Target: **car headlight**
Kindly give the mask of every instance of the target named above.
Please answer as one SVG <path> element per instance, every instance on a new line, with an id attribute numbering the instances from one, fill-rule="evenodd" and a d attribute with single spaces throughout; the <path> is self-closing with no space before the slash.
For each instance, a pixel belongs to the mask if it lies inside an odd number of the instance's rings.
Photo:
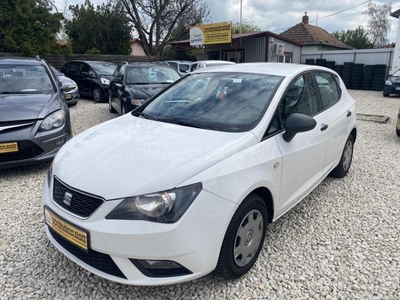
<path id="1" fill-rule="evenodd" d="M 196 183 L 196 184 L 161 192 L 131 197 L 125 199 L 105 217 L 108 219 L 137 220 L 145 220 L 163 223 L 173 223 L 178 221 L 198 195 L 202 189 L 202 183 Z"/>
<path id="2" fill-rule="evenodd" d="M 392 82 L 390 80 L 386 80 L 385 84 L 388 85 L 392 85 Z"/>
<path id="3" fill-rule="evenodd" d="M 147 99 L 131 99 L 131 104 L 137 106 L 139 106 L 145 103 Z"/>
<path id="4" fill-rule="evenodd" d="M 102 77 L 101 78 L 101 83 L 105 85 L 109 85 L 110 84 L 110 80 L 106 78 Z"/>
<path id="5" fill-rule="evenodd" d="M 53 129 L 58 128 L 64 125 L 65 123 L 65 113 L 63 110 L 59 110 L 52 113 L 43 120 L 40 126 L 40 130 L 45 131 L 47 131 Z"/>

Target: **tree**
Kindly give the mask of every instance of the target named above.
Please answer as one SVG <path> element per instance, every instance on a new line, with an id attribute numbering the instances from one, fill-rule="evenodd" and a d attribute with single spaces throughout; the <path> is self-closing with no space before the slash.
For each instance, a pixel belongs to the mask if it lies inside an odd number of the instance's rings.
<path id="1" fill-rule="evenodd" d="M 386 4 L 381 4 L 381 5 L 370 2 L 367 9 L 361 13 L 365 14 L 369 18 L 367 27 L 369 35 L 373 44 L 375 48 L 381 47 L 387 44 L 388 40 L 387 39 L 388 32 L 391 27 L 391 22 L 389 18 L 392 6 L 392 3 Z"/>
<path id="2" fill-rule="evenodd" d="M 242 23 L 242 33 L 248 33 L 259 32 L 261 31 L 260 27 L 256 25 L 253 21 L 249 21 L 245 20 Z M 240 32 L 240 23 L 238 22 L 236 22 L 232 27 L 233 34 L 239 34 Z"/>
<path id="3" fill-rule="evenodd" d="M 27 56 L 33 56 L 37 54 L 52 53 L 56 53 L 60 52 L 60 47 L 57 43 L 57 34 L 61 27 L 61 22 L 63 18 L 62 14 L 58 13 L 51 13 L 52 6 L 47 1 L 37 0 L 2 0 L 0 7 L 0 51 L 21 53 Z"/>
<path id="4" fill-rule="evenodd" d="M 368 36 L 369 34 L 361 25 L 354 30 L 346 30 L 336 31 L 331 34 L 336 37 L 336 38 L 344 43 L 357 49 L 368 49 L 373 48 L 373 43 L 369 40 Z"/>
<path id="5" fill-rule="evenodd" d="M 69 38 L 75 53 L 85 53 L 90 49 L 95 48 L 103 54 L 118 54 L 125 55 L 130 54 L 131 48 L 130 49 L 131 33 L 132 28 L 129 24 L 129 20 L 123 11 L 123 7 L 118 3 L 109 2 L 96 7 L 88 0 L 86 0 L 84 4 L 80 5 L 72 5 L 68 7 L 72 14 L 72 19 L 65 22 L 65 31 Z"/>
<path id="6" fill-rule="evenodd" d="M 189 25 L 193 25 L 201 22 L 208 14 L 208 9 L 206 5 L 201 2 L 203 0 L 121 0 L 122 3 L 142 43 L 144 49 L 147 55 L 151 55 L 162 56 L 165 48 L 171 38 L 178 38 L 189 32 Z"/>

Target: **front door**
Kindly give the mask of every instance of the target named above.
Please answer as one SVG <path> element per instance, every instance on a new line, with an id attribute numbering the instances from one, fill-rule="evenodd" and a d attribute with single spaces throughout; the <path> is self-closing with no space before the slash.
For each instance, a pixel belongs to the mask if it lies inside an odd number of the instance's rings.
<path id="1" fill-rule="evenodd" d="M 310 73 L 304 73 L 296 78 L 290 85 L 286 91 L 281 101 L 279 112 L 281 116 L 281 121 L 284 127 L 285 120 L 293 113 L 300 113 L 311 116 L 316 120 L 317 124 L 313 130 L 297 134 L 290 142 L 286 142 L 282 137 L 283 133 L 277 134 L 277 141 L 283 157 L 282 166 L 282 177 L 280 195 L 279 199 L 281 208 L 277 215 L 279 215 L 287 211 L 310 192 L 323 178 L 323 168 L 329 141 L 329 137 L 326 131 L 327 118 L 324 112 L 321 111 L 314 82 Z"/>

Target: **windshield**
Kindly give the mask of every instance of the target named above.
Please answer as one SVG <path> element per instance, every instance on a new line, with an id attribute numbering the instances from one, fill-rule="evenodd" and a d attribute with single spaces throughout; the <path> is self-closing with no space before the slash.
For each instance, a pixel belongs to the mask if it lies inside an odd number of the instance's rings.
<path id="1" fill-rule="evenodd" d="M 179 124 L 187 126 L 196 127 L 229 132 L 242 132 L 250 130 L 257 124 L 262 117 L 274 94 L 283 77 L 263 74 L 233 73 L 201 73 L 199 74 L 193 74 L 186 77 L 149 103 L 144 109 L 140 115 L 161 121 Z"/>
<path id="2" fill-rule="evenodd" d="M 400 77 L 400 70 L 399 70 L 395 72 L 392 76 L 393 77 Z"/>
<path id="3" fill-rule="evenodd" d="M 157 66 L 135 66 L 131 67 L 126 67 L 126 84 L 152 84 L 167 83 L 169 84 L 174 82 L 180 78 L 179 74 L 173 69 L 169 67 Z"/>
<path id="4" fill-rule="evenodd" d="M 54 93 L 55 91 L 51 81 L 43 65 L 38 66 L 26 65 L 0 65 L 0 94 L 33 94 Z"/>
<path id="5" fill-rule="evenodd" d="M 96 72 L 97 73 L 101 75 L 112 75 L 117 66 L 115 64 L 106 62 L 91 62 L 89 63 L 88 63 Z"/>

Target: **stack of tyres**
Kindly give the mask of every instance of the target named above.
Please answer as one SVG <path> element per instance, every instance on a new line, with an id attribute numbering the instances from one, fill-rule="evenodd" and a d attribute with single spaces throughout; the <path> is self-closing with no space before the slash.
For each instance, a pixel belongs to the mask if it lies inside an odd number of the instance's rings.
<path id="1" fill-rule="evenodd" d="M 306 62 L 304 62 L 308 65 L 314 65 L 315 64 L 315 60 L 313 59 L 306 59 Z"/>
<path id="2" fill-rule="evenodd" d="M 340 77 L 342 77 L 343 67 L 343 65 L 335 65 L 333 69 L 336 73 L 337 72 Z"/>
<path id="3" fill-rule="evenodd" d="M 326 59 L 316 59 L 316 63 L 315 64 L 319 66 L 325 66 L 326 62 Z"/>
<path id="4" fill-rule="evenodd" d="M 350 85 L 350 89 L 359 90 L 361 86 L 363 76 L 364 68 L 364 64 L 353 64 L 352 72 L 351 76 Z"/>
<path id="5" fill-rule="evenodd" d="M 343 65 L 342 75 L 342 79 L 346 87 L 346 88 L 350 88 L 350 86 L 352 74 L 353 63 L 351 62 L 345 62 Z"/>
<path id="6" fill-rule="evenodd" d="M 326 67 L 330 69 L 334 70 L 335 62 L 336 61 L 326 61 L 325 66 Z"/>
<path id="7" fill-rule="evenodd" d="M 374 76 L 373 74 L 371 89 L 375 91 L 381 91 L 385 88 L 384 87 L 386 76 L 386 65 L 382 64 L 376 64 L 374 70 Z"/>
<path id="8" fill-rule="evenodd" d="M 363 90 L 371 90 L 371 88 L 374 72 L 375 65 L 365 65 L 364 69 L 364 73 L 362 79 L 360 89 Z"/>

